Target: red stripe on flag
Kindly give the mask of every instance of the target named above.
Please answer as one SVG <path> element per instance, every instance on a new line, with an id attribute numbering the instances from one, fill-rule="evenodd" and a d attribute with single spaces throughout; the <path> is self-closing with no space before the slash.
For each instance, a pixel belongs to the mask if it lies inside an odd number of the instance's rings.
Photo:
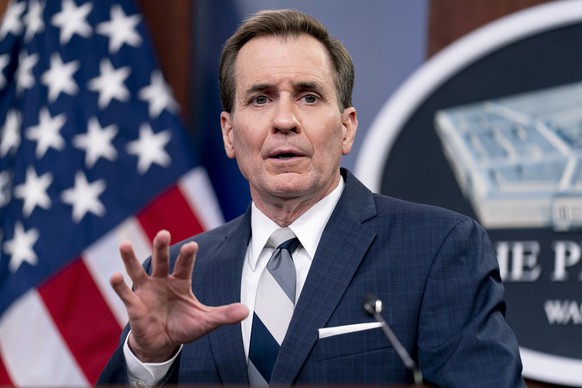
<path id="1" fill-rule="evenodd" d="M 95 384 L 101 372 L 109 358 L 117 346 L 121 329 L 115 318 L 82 260 L 77 259 L 62 271 L 50 279 L 38 289 L 44 302 L 63 338 L 80 367 L 91 384 Z"/>
<path id="2" fill-rule="evenodd" d="M 11 380 L 9 375 L 7 369 L 6 369 L 1 357 L 0 358 L 0 386 L 12 386 L 14 385 Z"/>
<path id="3" fill-rule="evenodd" d="M 175 185 L 158 197 L 136 216 L 151 241 L 160 229 L 165 229 L 171 232 L 173 242 L 177 242 L 183 240 L 204 230 L 195 213 L 188 203 L 179 187 Z"/>

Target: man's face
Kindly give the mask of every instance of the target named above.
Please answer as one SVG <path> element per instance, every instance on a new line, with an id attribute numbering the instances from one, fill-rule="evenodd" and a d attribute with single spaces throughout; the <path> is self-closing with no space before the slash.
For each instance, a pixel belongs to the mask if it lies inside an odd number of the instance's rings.
<path id="1" fill-rule="evenodd" d="M 221 113 L 221 123 L 225 148 L 228 156 L 236 159 L 242 173 L 250 183 L 252 197 L 259 207 L 263 203 L 278 204 L 281 200 L 298 199 L 301 203 L 312 204 L 322 198 L 335 188 L 340 178 L 339 169 L 341 156 L 350 152 L 357 126 L 355 108 L 340 110 L 330 61 L 323 45 L 315 39 L 306 35 L 284 39 L 279 37 L 255 37 L 240 49 L 235 65 L 235 81 L 236 89 L 233 113 Z"/>

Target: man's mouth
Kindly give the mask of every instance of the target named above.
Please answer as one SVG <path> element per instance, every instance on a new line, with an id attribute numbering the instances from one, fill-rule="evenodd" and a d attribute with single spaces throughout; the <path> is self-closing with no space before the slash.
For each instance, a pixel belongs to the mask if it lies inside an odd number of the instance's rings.
<path id="1" fill-rule="evenodd" d="M 281 148 L 282 149 L 275 150 L 271 153 L 270 157 L 271 159 L 282 160 L 288 160 L 299 157 L 303 156 L 303 154 L 294 149 L 290 148 L 285 149 Z"/>
<path id="2" fill-rule="evenodd" d="M 282 153 L 274 156 L 274 158 L 282 160 L 290 159 L 295 157 L 299 155 L 292 153 Z"/>

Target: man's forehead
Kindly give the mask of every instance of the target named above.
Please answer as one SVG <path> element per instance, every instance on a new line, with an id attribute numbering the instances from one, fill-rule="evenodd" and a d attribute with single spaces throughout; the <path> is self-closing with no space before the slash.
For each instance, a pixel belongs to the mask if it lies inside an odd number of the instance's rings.
<path id="1" fill-rule="evenodd" d="M 262 36 L 253 38 L 242 47 L 237 56 L 234 67 L 236 84 L 244 90 L 250 89 L 266 89 L 284 85 L 295 89 L 299 88 L 322 87 L 323 84 L 333 80 L 331 64 L 324 46 L 313 37 L 304 34 L 297 36 L 288 37 L 270 36 Z"/>

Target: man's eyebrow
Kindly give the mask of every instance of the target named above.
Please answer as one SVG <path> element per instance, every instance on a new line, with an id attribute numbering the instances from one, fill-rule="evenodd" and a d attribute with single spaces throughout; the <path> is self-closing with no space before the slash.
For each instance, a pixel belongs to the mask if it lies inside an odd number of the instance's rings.
<path id="1" fill-rule="evenodd" d="M 307 81 L 300 81 L 292 84 L 293 89 L 297 92 L 312 91 L 322 93 L 324 88 L 321 84 L 317 82 Z M 253 85 L 245 91 L 244 96 L 249 96 L 258 93 L 265 93 L 274 89 L 276 89 L 276 85 L 269 83 L 258 83 Z"/>
<path id="2" fill-rule="evenodd" d="M 273 88 L 274 88 L 274 85 L 267 83 L 259 83 L 253 85 L 245 91 L 245 96 L 251 95 L 260 92 L 264 92 Z"/>
<path id="3" fill-rule="evenodd" d="M 322 85 L 316 82 L 306 81 L 301 81 L 303 82 L 298 82 L 293 84 L 293 88 L 296 90 L 301 91 L 314 91 L 321 92 L 323 89 Z"/>

